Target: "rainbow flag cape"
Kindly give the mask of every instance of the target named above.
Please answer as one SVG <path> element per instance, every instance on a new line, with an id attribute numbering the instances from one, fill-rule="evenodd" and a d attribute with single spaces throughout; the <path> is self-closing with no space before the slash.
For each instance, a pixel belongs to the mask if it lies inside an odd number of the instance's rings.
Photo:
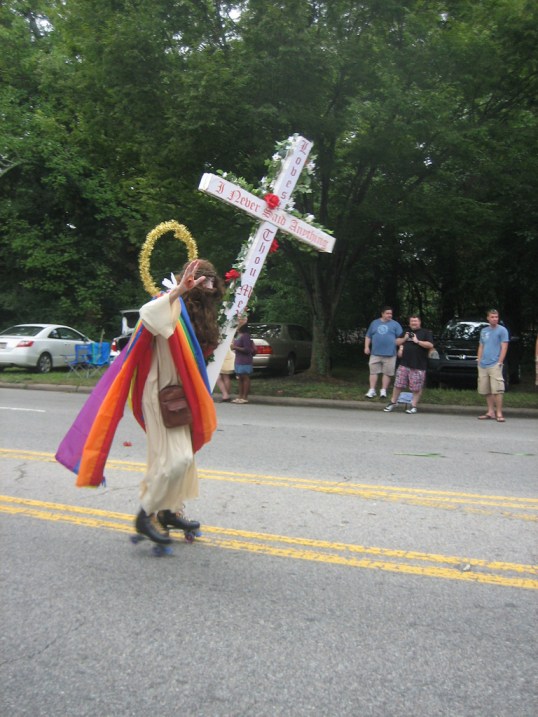
<path id="1" fill-rule="evenodd" d="M 136 420 L 145 429 L 142 407 L 142 394 L 151 363 L 153 336 L 139 320 L 129 343 L 106 371 L 94 389 L 58 448 L 55 459 L 78 476 L 76 486 L 97 486 L 104 482 L 104 469 L 117 427 L 124 413 L 124 408 L 129 396 Z M 194 453 L 210 440 L 216 428 L 216 414 L 208 380 L 203 355 L 182 300 L 182 308 L 180 317 L 174 333 L 169 339 L 169 345 L 193 418 L 191 433 Z"/>

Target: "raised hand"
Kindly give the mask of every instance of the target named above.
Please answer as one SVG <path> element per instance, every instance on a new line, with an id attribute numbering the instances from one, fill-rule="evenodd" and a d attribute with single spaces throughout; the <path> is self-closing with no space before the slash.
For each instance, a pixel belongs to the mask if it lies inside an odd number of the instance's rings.
<path id="1" fill-rule="evenodd" d="M 199 264 L 199 260 L 194 260 L 188 264 L 182 275 L 180 280 L 176 287 L 169 293 L 170 300 L 173 301 L 182 295 L 186 293 L 204 282 L 206 278 L 204 274 L 196 279 L 196 274 Z"/>

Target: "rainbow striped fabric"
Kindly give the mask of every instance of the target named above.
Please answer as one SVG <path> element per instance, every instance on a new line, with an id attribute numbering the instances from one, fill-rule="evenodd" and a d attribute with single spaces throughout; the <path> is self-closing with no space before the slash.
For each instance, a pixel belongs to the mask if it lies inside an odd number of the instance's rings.
<path id="1" fill-rule="evenodd" d="M 94 389 L 58 448 L 55 459 L 77 475 L 76 486 L 98 486 L 104 482 L 104 468 L 117 427 L 123 415 L 126 402 L 130 399 L 134 415 L 139 424 L 145 429 L 142 407 L 142 395 L 146 379 L 151 365 L 153 336 L 139 320 L 129 343 L 107 370 Z M 182 300 L 182 308 L 180 318 L 175 331 L 169 340 L 169 347 L 193 417 L 191 432 L 194 453 L 210 440 L 217 424 L 215 408 L 208 381 L 203 355 Z"/>

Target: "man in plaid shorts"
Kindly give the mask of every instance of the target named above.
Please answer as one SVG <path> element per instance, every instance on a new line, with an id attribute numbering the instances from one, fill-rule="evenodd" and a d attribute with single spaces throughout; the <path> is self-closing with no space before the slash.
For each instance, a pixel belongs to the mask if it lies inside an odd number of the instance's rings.
<path id="1" fill-rule="evenodd" d="M 397 405 L 398 399 L 403 389 L 408 388 L 412 394 L 412 404 L 406 410 L 407 414 L 417 414 L 417 406 L 425 383 L 428 355 L 433 346 L 433 336 L 431 331 L 421 327 L 421 319 L 418 315 L 409 316 L 409 327 L 400 338 L 396 340 L 400 362 L 396 372 L 394 386 L 390 403 L 383 410 L 390 413 Z"/>

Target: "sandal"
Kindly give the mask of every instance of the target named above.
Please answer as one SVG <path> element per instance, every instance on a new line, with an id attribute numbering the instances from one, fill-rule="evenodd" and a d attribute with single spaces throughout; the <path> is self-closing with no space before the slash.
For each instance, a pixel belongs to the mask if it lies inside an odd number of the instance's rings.
<path id="1" fill-rule="evenodd" d="M 496 421 L 502 423 L 506 422 L 506 419 L 501 415 L 496 417 Z"/>
<path id="2" fill-rule="evenodd" d="M 478 417 L 478 420 L 495 420 L 496 417 L 489 414 L 485 414 Z"/>

